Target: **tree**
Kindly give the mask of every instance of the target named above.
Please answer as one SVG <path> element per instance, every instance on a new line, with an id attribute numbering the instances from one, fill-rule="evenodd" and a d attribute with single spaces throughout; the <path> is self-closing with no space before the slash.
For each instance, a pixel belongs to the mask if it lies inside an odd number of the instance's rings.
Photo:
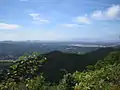
<path id="1" fill-rule="evenodd" d="M 9 69 L 8 78 L 11 78 L 18 82 L 18 81 L 27 79 L 28 78 L 32 78 L 36 76 L 40 73 L 41 68 L 45 63 L 47 60 L 46 58 L 41 55 L 37 53 L 33 53 L 32 55 L 23 56 L 19 58 L 19 60 L 14 63 L 13 62 L 13 66 L 12 64 Z"/>

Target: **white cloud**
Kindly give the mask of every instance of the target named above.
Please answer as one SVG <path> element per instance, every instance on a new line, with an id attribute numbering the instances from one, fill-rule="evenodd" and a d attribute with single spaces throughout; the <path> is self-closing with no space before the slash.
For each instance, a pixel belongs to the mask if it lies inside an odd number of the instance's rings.
<path id="1" fill-rule="evenodd" d="M 91 18 L 99 20 L 119 20 L 120 18 L 120 5 L 112 5 L 112 6 L 103 11 L 97 10 L 99 11 L 94 11 L 91 16 Z"/>
<path id="2" fill-rule="evenodd" d="M 16 29 L 20 27 L 19 25 L 15 24 L 10 24 L 4 23 L 0 23 L 0 29 Z"/>
<path id="3" fill-rule="evenodd" d="M 50 21 L 46 19 L 41 18 L 40 14 L 36 13 L 32 13 L 27 15 L 31 16 L 33 21 L 31 22 L 37 24 L 50 23 Z"/>
<path id="4" fill-rule="evenodd" d="M 78 27 L 78 25 L 76 24 L 62 24 L 63 27 L 71 28 L 74 27 Z"/>
<path id="5" fill-rule="evenodd" d="M 83 16 L 79 16 L 75 18 L 74 19 L 73 21 L 79 24 L 91 24 L 90 20 L 87 15 Z"/>
<path id="6" fill-rule="evenodd" d="M 106 16 L 112 19 L 118 19 L 120 15 L 120 5 L 113 5 L 112 7 L 108 8 L 109 9 L 105 12 Z"/>
<path id="7" fill-rule="evenodd" d="M 43 23 L 49 23 L 51 21 L 43 19 L 42 19 L 38 20 Z"/>
<path id="8" fill-rule="evenodd" d="M 30 14 L 29 15 L 29 16 L 36 17 L 40 16 L 40 14 L 36 13 L 32 13 Z"/>
<path id="9" fill-rule="evenodd" d="M 103 15 L 102 11 L 94 11 L 91 16 L 92 18 L 100 20 L 105 19 L 105 17 Z"/>

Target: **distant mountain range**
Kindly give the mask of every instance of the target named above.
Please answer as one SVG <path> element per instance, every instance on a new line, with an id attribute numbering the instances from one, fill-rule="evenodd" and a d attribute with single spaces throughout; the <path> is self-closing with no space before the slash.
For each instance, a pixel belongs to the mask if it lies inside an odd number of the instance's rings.
<path id="1" fill-rule="evenodd" d="M 63 52 L 68 53 L 72 53 L 83 54 L 89 52 L 94 51 L 100 48 L 113 47 L 119 47 L 120 43 L 118 42 L 110 43 L 104 42 L 106 43 L 94 42 L 95 43 L 91 42 L 48 42 L 32 41 L 1 41 L 0 44 L 0 60 L 15 60 L 20 56 L 24 55 L 25 53 L 40 52 L 41 54 L 57 50 Z"/>

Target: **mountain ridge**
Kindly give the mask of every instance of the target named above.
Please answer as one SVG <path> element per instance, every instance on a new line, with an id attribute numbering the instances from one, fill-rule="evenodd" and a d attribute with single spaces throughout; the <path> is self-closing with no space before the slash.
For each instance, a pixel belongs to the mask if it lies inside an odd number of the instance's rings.
<path id="1" fill-rule="evenodd" d="M 60 77 L 60 72 L 61 74 L 60 70 L 63 69 L 69 72 L 75 72 L 76 70 L 78 71 L 82 71 L 86 69 L 86 66 L 90 65 L 94 65 L 98 60 L 101 60 L 111 52 L 118 50 L 119 49 L 111 48 L 102 48 L 100 49 L 99 49 L 95 51 L 90 52 L 85 54 L 80 55 L 80 54 L 65 53 L 58 51 L 53 51 L 46 54 L 42 54 L 48 59 L 48 62 L 43 66 L 42 70 L 45 75 L 46 79 L 47 77 L 49 81 L 58 81 Z"/>

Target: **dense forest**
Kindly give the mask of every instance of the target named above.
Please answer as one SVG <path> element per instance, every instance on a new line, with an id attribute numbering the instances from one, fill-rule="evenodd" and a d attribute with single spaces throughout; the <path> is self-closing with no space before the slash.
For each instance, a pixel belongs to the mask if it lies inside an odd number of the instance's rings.
<path id="1" fill-rule="evenodd" d="M 34 53 L 30 55 L 21 56 L 17 61 L 13 62 L 7 70 L 3 70 L 0 76 L 0 90 L 120 90 L 120 49 L 118 48 L 102 48 L 85 54 L 79 55 L 77 54 L 65 53 L 57 51 L 50 52 L 45 54 Z"/>

